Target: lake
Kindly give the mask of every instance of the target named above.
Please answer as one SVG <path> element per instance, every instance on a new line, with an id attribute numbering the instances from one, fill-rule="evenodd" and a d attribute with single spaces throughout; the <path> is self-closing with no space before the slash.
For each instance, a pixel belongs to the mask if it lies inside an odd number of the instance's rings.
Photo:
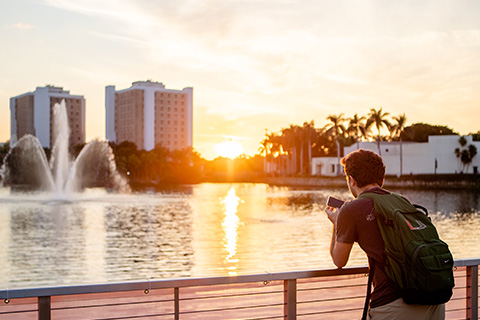
<path id="1" fill-rule="evenodd" d="M 328 268 L 335 268 L 328 253 L 332 226 L 324 214 L 325 202 L 329 195 L 344 199 L 352 199 L 347 189 L 307 189 L 271 186 L 264 184 L 203 183 L 164 191 L 147 190 L 128 194 L 111 194 L 102 189 L 91 189 L 59 200 L 45 193 L 14 193 L 6 188 L 0 188 L 0 287 L 7 288 L 72 285 L 167 278 L 235 275 Z M 478 193 L 465 191 L 440 191 L 394 190 L 404 195 L 413 202 L 427 207 L 442 239 L 448 243 L 456 259 L 480 258 L 480 197 Z M 368 263 L 365 254 L 355 244 L 348 266 L 359 266 Z"/>

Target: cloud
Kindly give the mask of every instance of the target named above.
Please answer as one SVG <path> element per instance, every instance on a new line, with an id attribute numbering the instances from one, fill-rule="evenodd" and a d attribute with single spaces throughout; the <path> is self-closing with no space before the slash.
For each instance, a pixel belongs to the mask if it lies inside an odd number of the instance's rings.
<path id="1" fill-rule="evenodd" d="M 36 27 L 32 25 L 21 22 L 18 22 L 18 23 L 11 25 L 5 26 L 8 28 L 23 30 L 35 29 Z"/>
<path id="2" fill-rule="evenodd" d="M 131 25 L 144 26 L 153 23 L 146 15 L 142 13 L 139 6 L 134 1 L 122 0 L 104 0 L 100 1 L 94 0 L 85 0 L 81 1 L 73 0 L 45 0 L 45 3 L 49 6 L 69 11 L 92 16 L 99 16 L 127 22 Z"/>
<path id="3" fill-rule="evenodd" d="M 87 32 L 93 36 L 99 37 L 107 40 L 111 40 L 133 45 L 138 46 L 145 46 L 149 43 L 147 41 L 132 37 L 125 36 L 121 35 L 112 34 L 97 32 Z"/>
<path id="4" fill-rule="evenodd" d="M 218 121 L 237 121 L 245 116 L 277 115 L 283 118 L 286 124 L 298 118 L 323 120 L 332 110 L 353 114 L 359 107 L 366 112 L 372 107 L 382 104 L 386 108 L 421 108 L 428 111 L 443 106 L 463 104 L 476 98 L 472 93 L 476 87 L 480 65 L 476 58 L 480 44 L 480 24 L 475 17 L 479 14 L 478 5 L 444 1 L 427 1 L 413 5 L 409 2 L 364 1 L 360 3 L 345 0 L 329 1 L 304 0 L 300 6 L 296 1 L 180 0 L 175 1 L 127 0 L 43 0 L 51 6 L 85 15 L 99 17 L 104 25 L 111 24 L 109 28 L 89 32 L 98 37 L 113 40 L 128 46 L 142 64 L 149 66 L 148 72 L 165 77 L 157 80 L 169 82 L 173 79 L 194 86 L 196 103 L 210 106 L 204 111 L 209 117 L 218 116 Z"/>

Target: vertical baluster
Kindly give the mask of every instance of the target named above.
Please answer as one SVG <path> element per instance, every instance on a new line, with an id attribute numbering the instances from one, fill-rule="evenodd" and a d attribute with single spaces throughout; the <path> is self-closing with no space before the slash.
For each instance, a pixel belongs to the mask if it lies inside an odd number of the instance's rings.
<path id="1" fill-rule="evenodd" d="M 285 280 L 284 283 L 284 304 L 285 302 L 284 311 L 284 315 L 286 320 L 296 320 L 296 307 L 297 303 L 296 286 L 296 279 L 292 279 L 294 280 Z"/>
<path id="2" fill-rule="evenodd" d="M 180 319 L 179 315 L 180 311 L 179 300 L 179 289 L 180 288 L 176 287 L 174 289 L 174 318 L 175 320 L 179 320 Z"/>
<path id="3" fill-rule="evenodd" d="M 467 266 L 467 294 L 466 298 L 467 308 L 467 319 L 478 320 L 478 265 L 473 266 Z"/>
<path id="4" fill-rule="evenodd" d="M 51 297 L 49 296 L 40 296 L 42 297 L 38 297 L 38 319 L 41 320 L 51 320 Z"/>

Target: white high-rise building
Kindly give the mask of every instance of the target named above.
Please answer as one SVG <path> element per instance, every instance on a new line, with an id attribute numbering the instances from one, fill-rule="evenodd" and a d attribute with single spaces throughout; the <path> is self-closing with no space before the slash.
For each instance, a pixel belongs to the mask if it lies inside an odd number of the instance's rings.
<path id="1" fill-rule="evenodd" d="M 192 146 L 193 134 L 193 88 L 189 87 L 179 90 L 166 89 L 163 83 L 148 81 L 133 82 L 131 88 L 116 91 L 114 86 L 107 86 L 105 94 L 106 108 L 106 139 L 117 144 L 126 141 L 134 142 L 139 149 L 152 150 L 159 144 L 168 149 L 183 149 Z"/>
<path id="2" fill-rule="evenodd" d="M 35 91 L 26 93 L 10 98 L 11 124 L 11 131 L 10 146 L 16 145 L 16 141 L 26 134 L 31 134 L 37 137 L 43 147 L 52 148 L 53 120 L 53 108 L 55 104 L 65 100 L 70 131 L 69 145 L 72 147 L 76 145 L 85 143 L 85 100 L 83 96 L 79 95 L 72 95 L 61 87 L 47 86 L 45 87 L 37 87 Z"/>

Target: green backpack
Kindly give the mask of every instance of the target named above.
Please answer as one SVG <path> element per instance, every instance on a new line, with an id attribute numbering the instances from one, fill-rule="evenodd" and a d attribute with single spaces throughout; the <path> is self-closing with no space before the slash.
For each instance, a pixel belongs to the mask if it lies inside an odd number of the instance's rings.
<path id="1" fill-rule="evenodd" d="M 385 270 L 388 277 L 398 285 L 404 302 L 408 304 L 414 304 L 433 305 L 445 303 L 451 298 L 454 285 L 453 267 L 454 263 L 453 257 L 446 243 L 441 240 L 425 209 L 419 206 L 412 205 L 407 199 L 396 193 L 387 194 L 363 193 L 357 198 L 368 198 L 374 201 L 374 211 L 381 234 L 385 244 L 385 255 L 386 259 Z M 424 209 L 424 213 L 417 208 Z"/>

